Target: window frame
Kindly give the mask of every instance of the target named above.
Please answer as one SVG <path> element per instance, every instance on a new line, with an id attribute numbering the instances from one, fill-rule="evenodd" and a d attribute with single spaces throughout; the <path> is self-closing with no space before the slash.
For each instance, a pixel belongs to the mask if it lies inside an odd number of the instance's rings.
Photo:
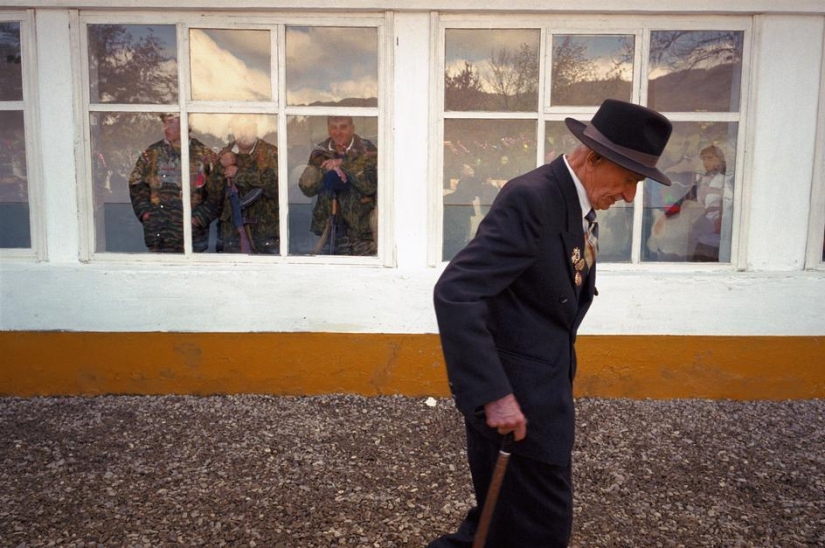
<path id="1" fill-rule="evenodd" d="M 546 122 L 561 122 L 569 115 L 587 122 L 598 107 L 556 107 L 549 104 L 552 41 L 554 34 L 633 35 L 635 39 L 634 63 L 631 102 L 646 105 L 651 32 L 673 30 L 729 30 L 743 33 L 742 69 L 739 108 L 738 112 L 661 112 L 673 122 L 687 122 L 704 121 L 737 123 L 737 133 L 731 244 L 731 259 L 729 263 L 655 262 L 642 260 L 643 192 L 637 192 L 633 205 L 633 225 L 630 263 L 600 263 L 600 271 L 642 270 L 647 271 L 740 271 L 745 265 L 745 237 L 743 227 L 748 189 L 744 188 L 750 170 L 744 152 L 754 137 L 748 127 L 753 29 L 753 21 L 751 16 L 687 16 L 678 18 L 663 15 L 637 16 L 613 15 L 607 17 L 598 15 L 521 17 L 440 15 L 432 31 L 435 46 L 432 79 L 436 86 L 432 107 L 435 119 L 434 138 L 431 147 L 432 164 L 430 194 L 433 198 L 430 225 L 433 229 L 428 256 L 429 263 L 434 266 L 445 264 L 442 255 L 444 205 L 442 197 L 444 120 L 459 118 L 498 119 L 536 119 L 537 167 L 543 163 Z M 446 44 L 446 31 L 451 29 L 535 29 L 540 31 L 539 104 L 536 112 L 511 112 L 445 111 L 444 80 Z"/>
<path id="2" fill-rule="evenodd" d="M 44 197 L 39 134 L 37 67 L 36 38 L 34 9 L 22 11 L 0 11 L 0 22 L 18 22 L 20 26 L 21 60 L 23 64 L 21 73 L 23 98 L 19 101 L 0 101 L 0 110 L 9 111 L 22 111 L 25 141 L 30 237 L 30 248 L 0 248 L 0 259 L 34 259 L 40 261 L 47 259 L 46 238 L 46 226 L 44 214 Z"/>
<path id="3" fill-rule="evenodd" d="M 327 264 L 392 266 L 394 258 L 391 253 L 392 222 L 389 214 L 392 198 L 391 170 L 390 75 L 392 71 L 392 15 L 388 13 L 370 13 L 342 16 L 289 13 L 245 13 L 231 17 L 216 11 L 203 14 L 184 13 L 110 12 L 93 10 L 79 12 L 77 35 L 81 93 L 78 108 L 82 129 L 82 145 L 77 152 L 80 220 L 80 256 L 83 261 L 123 263 L 145 262 L 150 263 L 213 264 L 242 263 L 259 265 L 272 264 Z M 179 254 L 136 253 L 97 251 L 95 239 L 94 183 L 92 179 L 90 115 L 96 112 L 181 113 L 181 135 L 189 134 L 189 114 L 251 114 L 275 116 L 279 157 L 278 175 L 279 183 L 280 234 L 288 234 L 288 204 L 287 119 L 295 115 L 322 116 L 337 115 L 374 117 L 377 121 L 379 143 L 377 196 L 379 236 L 376 256 L 289 255 L 289 237 L 281 237 L 281 255 L 250 255 L 230 253 L 192 253 L 191 225 L 184 221 L 184 252 Z M 286 104 L 286 28 L 291 26 L 375 28 L 377 35 L 378 94 L 376 107 L 290 106 Z M 176 104 L 159 105 L 151 104 L 91 103 L 89 86 L 88 26 L 97 24 L 175 25 L 178 71 L 178 99 Z M 273 97 L 271 101 L 209 101 L 192 99 L 191 76 L 190 33 L 191 29 L 254 30 L 269 30 L 272 47 L 271 72 Z M 182 169 L 182 189 L 184 220 L 191 215 L 189 170 Z M 188 147 L 181 147 L 181 165 L 188 165 L 189 157 Z"/>

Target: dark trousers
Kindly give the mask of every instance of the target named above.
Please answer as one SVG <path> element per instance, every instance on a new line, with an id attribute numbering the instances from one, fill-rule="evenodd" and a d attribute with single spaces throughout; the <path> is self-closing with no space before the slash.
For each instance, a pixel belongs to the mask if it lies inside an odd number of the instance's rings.
<path id="1" fill-rule="evenodd" d="M 573 518 L 571 468 L 551 465 L 513 454 L 510 458 L 486 541 L 486 548 L 567 548 L 570 538 Z M 478 506 L 470 510 L 456 533 L 443 536 L 430 543 L 428 548 L 471 548 L 488 488 L 499 453 L 499 445 L 485 438 L 472 427 L 467 425 L 467 443 L 468 457 Z"/>

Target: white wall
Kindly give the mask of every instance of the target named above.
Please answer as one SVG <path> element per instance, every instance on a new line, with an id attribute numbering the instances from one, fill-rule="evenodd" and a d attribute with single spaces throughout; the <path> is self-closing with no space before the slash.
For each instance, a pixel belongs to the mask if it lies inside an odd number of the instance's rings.
<path id="1" fill-rule="evenodd" d="M 823 26 L 822 17 L 766 16 L 761 18 L 760 43 L 756 52 L 758 81 L 755 87 L 752 122 L 754 145 L 750 156 L 752 177 L 745 182 L 750 206 L 750 217 L 747 226 L 747 270 L 798 270 L 804 267 L 817 129 L 818 99 L 822 61 Z"/>
<path id="2" fill-rule="evenodd" d="M 88 264 L 79 262 L 78 210 L 73 156 L 75 138 L 68 11 L 37 11 L 41 125 L 48 260 L 4 258 L 0 267 L 0 330 L 153 331 L 292 331 L 432 333 L 436 328 L 430 292 L 442 268 L 427 266 L 430 209 L 428 192 L 430 23 L 429 13 L 404 12 L 394 14 L 393 177 L 393 241 L 388 243 L 397 267 L 281 264 L 136 264 L 95 260 Z M 757 38 L 752 103 L 747 123 L 753 128 L 752 150 L 746 150 L 746 206 L 742 216 L 746 234 L 743 262 L 749 272 L 705 271 L 690 265 L 668 265 L 664 268 L 605 266 L 599 270 L 599 297 L 583 326 L 582 333 L 611 334 L 778 335 L 825 335 L 825 272 L 802 272 L 812 179 L 823 38 L 823 16 L 764 16 Z"/>

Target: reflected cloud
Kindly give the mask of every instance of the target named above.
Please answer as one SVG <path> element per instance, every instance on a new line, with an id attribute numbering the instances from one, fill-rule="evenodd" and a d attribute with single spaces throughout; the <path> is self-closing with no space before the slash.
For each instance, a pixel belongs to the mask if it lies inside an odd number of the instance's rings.
<path id="1" fill-rule="evenodd" d="M 192 64 L 192 92 L 194 100 L 229 100 L 262 101 L 271 100 L 271 88 L 269 58 L 269 36 L 267 31 L 221 31 L 193 29 L 190 32 L 190 41 Z M 224 44 L 219 44 L 213 36 L 214 33 Z"/>
<path id="2" fill-rule="evenodd" d="M 350 28 L 288 27 L 286 37 L 287 96 L 289 104 L 311 104 L 317 102 L 338 102 L 347 98 L 377 98 L 378 85 L 377 80 L 377 28 Z"/>
<path id="3" fill-rule="evenodd" d="M 523 43 L 538 51 L 540 33 L 534 29 L 479 30 L 475 29 L 452 29 L 447 31 L 447 49 L 445 58 L 448 65 L 452 65 L 460 60 L 462 67 L 464 59 L 475 65 L 483 61 L 488 61 L 494 52 L 506 48 L 516 52 Z"/>
<path id="4" fill-rule="evenodd" d="M 240 115 L 230 114 L 212 114 L 194 113 L 190 115 L 189 122 L 193 134 L 208 141 L 208 146 L 222 146 L 229 143 L 232 139 L 239 135 L 250 137 L 264 138 L 271 135 L 275 135 L 277 130 L 276 117 L 271 115 L 258 115 L 244 114 Z"/>

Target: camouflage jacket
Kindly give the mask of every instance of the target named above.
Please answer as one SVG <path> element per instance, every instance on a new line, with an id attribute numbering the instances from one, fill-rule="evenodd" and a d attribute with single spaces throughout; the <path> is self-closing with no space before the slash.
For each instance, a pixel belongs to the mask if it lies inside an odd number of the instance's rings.
<path id="1" fill-rule="evenodd" d="M 279 238 L 278 150 L 276 146 L 259 139 L 249 154 L 241 154 L 233 142 L 220 153 L 234 151 L 238 170 L 233 180 L 241 199 L 248 197 L 252 191 L 262 191 L 261 195 L 243 208 L 242 213 L 256 248 L 260 252 L 278 253 L 277 245 Z M 224 194 L 222 211 L 220 215 L 221 222 L 220 235 L 225 251 L 240 251 L 240 238 L 232 218 L 232 210 L 228 193 Z M 217 172 L 222 184 L 227 185 L 223 166 L 218 162 Z"/>
<path id="2" fill-rule="evenodd" d="M 331 138 L 317 145 L 311 152 L 308 163 L 299 181 L 299 188 L 308 197 L 318 196 L 312 213 L 311 231 L 317 235 L 322 234 L 331 212 L 331 195 L 324 191 L 322 163 L 327 159 L 343 159 L 341 167 L 348 179 L 348 190 L 337 193 L 340 215 L 346 226 L 347 235 L 358 240 L 374 240 L 370 222 L 370 216 L 376 206 L 377 180 L 377 147 L 371 142 L 356 135 L 352 146 L 344 155 L 336 152 Z"/>
<path id="3" fill-rule="evenodd" d="M 129 179 L 129 191 L 134 212 L 143 225 L 145 242 L 150 251 L 183 251 L 183 217 L 181 152 L 164 139 L 149 146 L 138 159 Z M 200 226 L 192 229 L 193 250 L 204 251 L 208 243 L 208 226 L 217 217 L 221 206 L 223 189 L 212 174 L 213 168 L 217 163 L 217 158 L 213 151 L 196 139 L 190 139 L 189 145 L 192 218 L 197 220 Z M 142 220 L 145 213 L 149 213 L 149 219 Z"/>

